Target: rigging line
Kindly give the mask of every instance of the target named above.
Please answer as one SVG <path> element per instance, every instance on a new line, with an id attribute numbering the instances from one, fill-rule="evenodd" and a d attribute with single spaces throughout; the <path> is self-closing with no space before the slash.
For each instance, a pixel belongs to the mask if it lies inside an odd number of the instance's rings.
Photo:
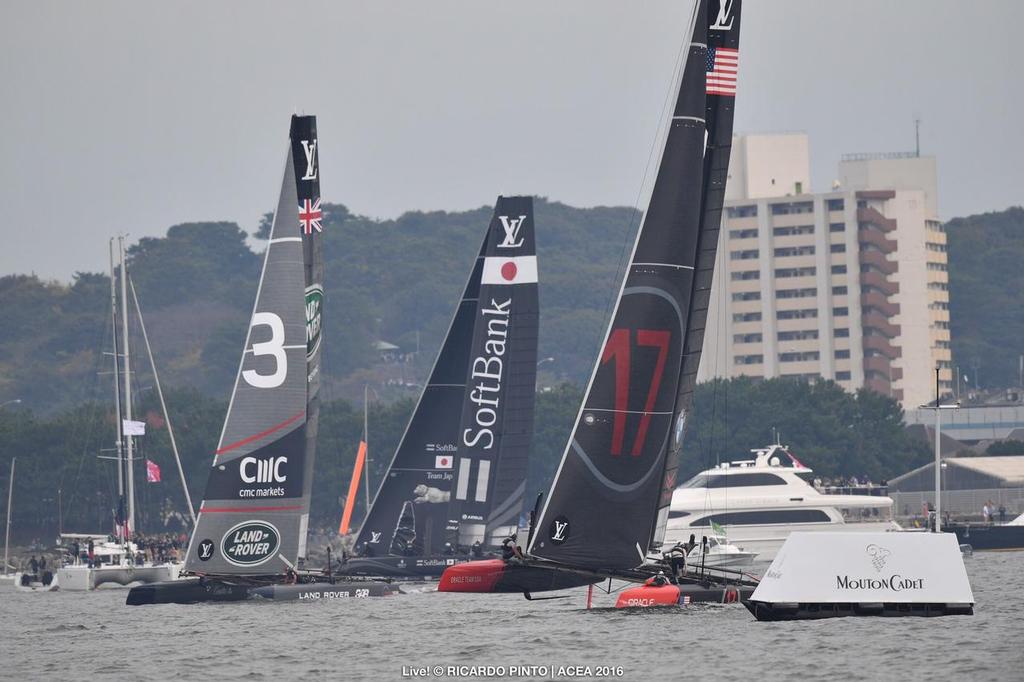
<path id="1" fill-rule="evenodd" d="M 88 430 L 79 457 L 78 466 L 71 489 L 71 495 L 67 503 L 62 505 L 62 514 L 66 516 L 70 515 L 77 493 L 85 457 L 90 448 L 89 446 L 93 431 L 98 420 L 96 416 L 99 411 L 99 405 L 95 400 L 99 378 L 100 365 L 103 361 L 103 354 L 102 349 L 105 345 L 110 328 L 107 324 L 107 317 L 103 316 L 100 323 L 100 330 L 95 336 L 95 342 L 92 347 L 100 349 L 95 355 L 92 370 L 92 387 L 86 392 L 91 398 L 90 403 L 92 410 L 91 419 L 89 419 Z M 59 482 L 59 487 L 63 489 L 64 471 L 62 466 Z"/>
<path id="2" fill-rule="evenodd" d="M 678 49 L 672 76 L 668 83 L 658 118 L 658 127 L 649 147 L 648 157 L 633 206 L 633 215 L 630 220 L 628 229 L 623 236 L 623 240 L 613 282 L 620 282 L 624 271 L 624 262 L 631 253 L 631 244 L 636 238 L 636 234 L 645 216 L 645 211 L 641 211 L 640 205 L 649 177 L 654 156 L 660 142 L 667 134 L 670 124 L 666 115 L 674 94 L 678 92 L 677 85 L 681 77 L 681 73 L 685 65 L 685 55 L 690 43 L 692 26 L 688 26 L 688 34 Z M 609 319 L 618 294 L 617 287 L 612 287 L 603 316 L 603 327 L 607 327 L 613 321 Z"/>

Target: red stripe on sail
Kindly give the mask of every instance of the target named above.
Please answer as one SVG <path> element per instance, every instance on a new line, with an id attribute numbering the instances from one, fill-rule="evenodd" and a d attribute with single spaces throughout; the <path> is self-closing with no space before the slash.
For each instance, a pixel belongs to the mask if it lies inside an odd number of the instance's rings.
<path id="1" fill-rule="evenodd" d="M 247 507 L 231 508 L 227 507 L 209 508 L 204 507 L 200 509 L 200 513 L 222 513 L 245 512 L 291 511 L 303 509 L 302 505 L 295 505 L 293 506 L 265 507 Z"/>
<path id="2" fill-rule="evenodd" d="M 215 451 L 215 455 L 220 455 L 249 443 L 263 438 L 281 429 L 297 420 L 305 415 L 304 410 L 281 423 L 261 432 L 221 448 Z"/>

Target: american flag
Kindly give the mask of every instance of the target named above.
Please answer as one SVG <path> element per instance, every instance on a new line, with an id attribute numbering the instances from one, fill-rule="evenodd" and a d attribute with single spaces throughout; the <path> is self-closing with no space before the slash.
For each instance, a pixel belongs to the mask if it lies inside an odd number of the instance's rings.
<path id="1" fill-rule="evenodd" d="M 708 95 L 718 95 L 735 96 L 738 64 L 738 49 L 719 47 L 709 47 L 707 52 L 706 91 Z"/>
<path id="2" fill-rule="evenodd" d="M 680 596 L 679 603 L 681 605 L 686 605 L 690 604 L 692 600 L 690 595 L 686 594 Z"/>
<path id="3" fill-rule="evenodd" d="M 317 198 L 314 203 L 305 198 L 304 204 L 299 206 L 299 221 L 300 225 L 303 229 L 304 234 L 311 235 L 314 229 L 318 232 L 322 231 L 321 221 L 323 216 L 321 209 L 321 203 L 320 198 Z"/>

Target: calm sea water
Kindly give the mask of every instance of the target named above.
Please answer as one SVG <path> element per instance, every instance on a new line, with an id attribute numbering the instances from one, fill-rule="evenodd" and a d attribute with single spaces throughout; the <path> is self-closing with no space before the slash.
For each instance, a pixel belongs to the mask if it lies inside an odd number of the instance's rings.
<path id="1" fill-rule="evenodd" d="M 503 679 L 750 680 L 1020 680 L 1024 675 L 1024 552 L 979 554 L 965 559 L 977 602 L 975 616 L 938 618 L 853 618 L 791 623 L 758 623 L 738 604 L 619 612 L 609 607 L 613 598 L 597 596 L 594 611 L 585 611 L 585 589 L 571 590 L 567 599 L 529 603 L 521 597 L 416 593 L 389 598 L 315 603 L 280 602 L 126 607 L 124 589 L 106 589 L 91 593 L 24 593 L 0 587 L 0 679 L 120 680 L 211 679 L 325 680 L 486 679 L 477 675 L 413 676 L 415 668 L 442 666 L 505 666 Z M 556 674 L 560 666 L 591 666 L 576 676 Z M 510 674 L 511 666 L 536 666 L 534 675 Z M 612 675 L 597 676 L 601 666 L 612 666 Z"/>

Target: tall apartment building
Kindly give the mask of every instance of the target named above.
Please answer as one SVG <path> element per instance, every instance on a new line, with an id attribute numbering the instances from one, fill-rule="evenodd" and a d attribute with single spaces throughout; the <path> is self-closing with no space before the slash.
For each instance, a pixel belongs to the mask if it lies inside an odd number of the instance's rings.
<path id="1" fill-rule="evenodd" d="M 808 146 L 804 134 L 744 136 L 735 140 L 720 247 L 700 378 L 747 376 L 760 377 L 794 376 L 809 379 L 830 378 L 852 391 L 864 386 L 898 399 L 905 407 L 915 407 L 934 398 L 934 369 L 938 364 L 943 391 L 953 386 L 950 357 L 946 236 L 937 217 L 935 158 L 904 155 L 843 157 L 834 190 L 810 194 Z"/>

